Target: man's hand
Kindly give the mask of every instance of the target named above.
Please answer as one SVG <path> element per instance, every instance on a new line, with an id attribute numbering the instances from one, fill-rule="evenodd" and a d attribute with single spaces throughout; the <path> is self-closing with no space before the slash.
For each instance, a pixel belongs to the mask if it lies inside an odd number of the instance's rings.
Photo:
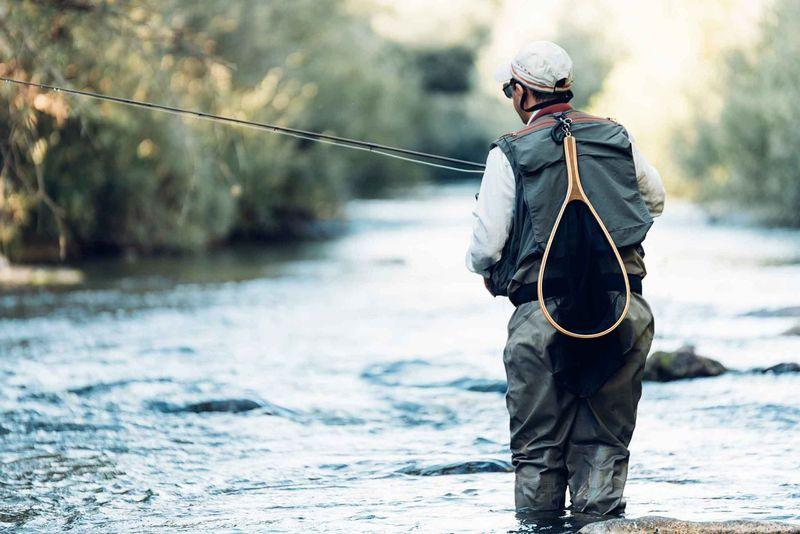
<path id="1" fill-rule="evenodd" d="M 485 277 L 483 278 L 484 284 L 484 285 L 487 291 L 494 296 L 492 293 L 490 283 L 490 279 Z"/>

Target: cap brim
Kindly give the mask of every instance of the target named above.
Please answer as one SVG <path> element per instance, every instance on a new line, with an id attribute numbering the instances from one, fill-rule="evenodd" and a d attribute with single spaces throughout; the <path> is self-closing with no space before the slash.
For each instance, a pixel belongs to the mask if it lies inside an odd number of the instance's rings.
<path id="1" fill-rule="evenodd" d="M 494 77 L 497 82 L 506 82 L 513 77 L 511 69 L 511 61 L 502 64 L 495 69 Z"/>

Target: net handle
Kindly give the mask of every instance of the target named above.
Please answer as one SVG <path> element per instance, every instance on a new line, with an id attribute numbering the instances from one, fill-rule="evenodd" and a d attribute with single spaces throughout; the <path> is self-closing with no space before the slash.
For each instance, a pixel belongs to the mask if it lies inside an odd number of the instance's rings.
<path id="1" fill-rule="evenodd" d="M 611 332 L 618 327 L 625 318 L 630 306 L 631 294 L 629 281 L 624 263 L 614 242 L 604 224 L 583 190 L 579 174 L 576 142 L 574 136 L 567 134 L 564 138 L 563 142 L 568 178 L 568 182 L 566 195 L 551 231 L 542 259 L 539 271 L 537 286 L 538 301 L 545 318 L 556 330 L 568 336 L 583 339 L 591 339 L 601 337 Z M 616 322 L 606 329 L 600 332 L 585 334 L 573 332 L 563 327 L 555 321 L 547 309 L 543 294 L 543 287 L 544 271 L 556 231 L 560 223 L 567 206 L 573 199 L 582 202 L 587 206 L 600 227 L 606 239 L 611 246 L 616 260 L 620 267 L 625 287 L 625 304 L 622 312 Z"/>

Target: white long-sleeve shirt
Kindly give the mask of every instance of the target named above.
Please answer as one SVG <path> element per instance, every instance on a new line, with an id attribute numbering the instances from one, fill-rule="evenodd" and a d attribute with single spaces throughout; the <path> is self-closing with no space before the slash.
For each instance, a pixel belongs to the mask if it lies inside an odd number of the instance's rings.
<path id="1" fill-rule="evenodd" d="M 516 183 L 511 164 L 498 146 L 489 150 L 476 206 L 473 211 L 473 221 L 472 234 L 466 257 L 466 266 L 470 271 L 486 276 L 490 267 L 500 260 L 502 251 L 510 232 L 515 208 Z M 631 142 L 638 189 L 652 217 L 657 217 L 662 213 L 665 199 L 665 192 L 659 172 L 645 158 L 637 148 L 633 138 L 629 133 Z M 528 125 L 538 116 L 534 113 L 529 120 Z"/>

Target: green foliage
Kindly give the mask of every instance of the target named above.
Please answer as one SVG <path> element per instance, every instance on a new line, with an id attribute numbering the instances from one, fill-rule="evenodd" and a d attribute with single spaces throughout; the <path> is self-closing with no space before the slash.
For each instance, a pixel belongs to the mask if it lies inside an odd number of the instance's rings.
<path id="1" fill-rule="evenodd" d="M 463 93 L 468 92 L 471 86 L 471 76 L 473 72 L 473 66 L 475 59 L 475 51 L 465 46 L 454 46 L 442 49 L 432 49 L 422 50 L 417 53 L 417 64 L 422 74 L 423 80 L 423 85 L 426 90 L 447 93 Z"/>
<path id="2" fill-rule="evenodd" d="M 440 175 L 399 161 L 263 133 L 7 85 L 0 88 L 0 252 L 17 259 L 51 255 L 55 243 L 61 257 L 128 250 L 143 253 L 199 249 L 231 238 L 266 239 L 294 237 L 315 220 L 338 218 L 342 202 L 354 195 L 375 194 Z M 460 154 L 472 147 L 482 156 L 490 134 L 459 105 L 458 94 L 446 102 L 426 90 L 413 52 L 384 40 L 372 31 L 368 20 L 335 0 L 297 0 L 293 2 L 143 0 L 135 3 L 109 0 L 27 0 L 0 7 L 0 71 L 5 76 L 99 92 L 430 151 L 450 151 L 454 144 L 441 125 L 473 140 L 457 147 Z M 469 70 L 471 61 L 465 58 L 460 67 Z"/>
<path id="3" fill-rule="evenodd" d="M 691 126 L 677 136 L 675 146 L 688 175 L 699 181 L 701 198 L 721 200 L 742 208 L 768 222 L 800 227 L 800 153 L 800 131 L 796 126 L 800 120 L 800 108 L 795 104 L 800 98 L 800 64 L 796 60 L 800 51 L 800 3 L 790 0 L 777 1 L 762 24 L 760 42 L 753 49 L 736 51 L 727 57 L 721 90 L 723 101 L 719 117 L 708 117 L 699 109 Z"/>

